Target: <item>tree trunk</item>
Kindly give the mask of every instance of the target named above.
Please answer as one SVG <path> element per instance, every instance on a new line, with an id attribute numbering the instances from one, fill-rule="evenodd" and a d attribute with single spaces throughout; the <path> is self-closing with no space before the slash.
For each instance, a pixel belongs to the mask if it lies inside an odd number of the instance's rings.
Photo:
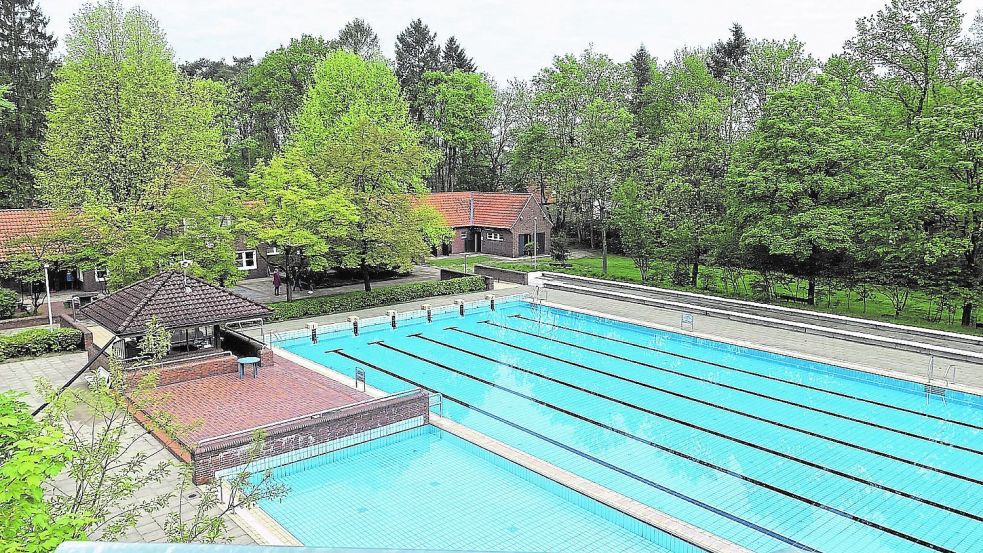
<path id="1" fill-rule="evenodd" d="M 972 326 L 973 322 L 972 319 L 973 303 L 969 302 L 964 304 L 962 308 L 961 325 L 964 326 Z"/>
<path id="2" fill-rule="evenodd" d="M 691 285 L 694 289 L 698 287 L 698 281 L 700 261 L 700 255 L 698 251 L 696 251 L 694 257 L 691 274 Z"/>
<path id="3" fill-rule="evenodd" d="M 602 274 L 606 276 L 608 273 L 608 254 L 607 231 L 606 222 L 602 223 L 601 230 L 602 234 L 601 238 L 602 246 Z"/>
<path id="4" fill-rule="evenodd" d="M 365 292 L 371 291 L 370 276 L 368 267 L 363 263 L 361 266 L 361 270 L 364 288 Z"/>
<path id="5" fill-rule="evenodd" d="M 808 286 L 807 305 L 815 305 L 816 281 L 815 275 L 808 278 Z"/>
<path id="6" fill-rule="evenodd" d="M 293 281 L 290 261 L 292 252 L 290 247 L 284 247 L 284 267 L 286 290 L 286 301 L 289 302 L 292 300 L 292 295 Z"/>

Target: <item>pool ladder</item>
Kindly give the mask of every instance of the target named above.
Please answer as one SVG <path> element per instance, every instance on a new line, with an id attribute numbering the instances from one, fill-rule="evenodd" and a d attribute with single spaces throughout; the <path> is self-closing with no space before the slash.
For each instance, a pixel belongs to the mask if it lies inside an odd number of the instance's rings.
<path id="1" fill-rule="evenodd" d="M 935 356 L 933 355 L 930 360 L 925 387 L 926 406 L 929 403 L 932 396 L 937 396 L 941 398 L 944 404 L 947 404 L 946 393 L 951 384 L 955 382 L 956 374 L 956 365 L 952 364 L 948 365 L 940 377 L 935 375 L 936 366 L 935 361 Z"/>

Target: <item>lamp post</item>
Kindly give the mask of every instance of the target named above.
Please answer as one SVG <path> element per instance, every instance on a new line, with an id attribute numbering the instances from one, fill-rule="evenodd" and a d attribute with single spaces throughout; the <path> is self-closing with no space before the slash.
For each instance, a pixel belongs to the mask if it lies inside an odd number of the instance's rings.
<path id="1" fill-rule="evenodd" d="M 53 319 L 51 303 L 51 299 L 49 279 L 48 268 L 49 270 L 51 264 L 45 263 L 43 264 L 45 279 L 45 284 L 47 301 L 48 321 L 48 326 L 49 330 L 53 330 Z"/>

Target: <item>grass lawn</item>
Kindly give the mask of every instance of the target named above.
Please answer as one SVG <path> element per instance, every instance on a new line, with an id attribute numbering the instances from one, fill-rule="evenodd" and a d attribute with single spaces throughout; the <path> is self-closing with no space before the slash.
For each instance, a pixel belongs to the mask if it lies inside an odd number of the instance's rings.
<path id="1" fill-rule="evenodd" d="M 820 284 L 817 290 L 817 305 L 811 306 L 799 302 L 777 301 L 778 305 L 934 329 L 973 334 L 983 334 L 983 329 L 961 327 L 957 311 L 949 323 L 949 313 L 944 313 L 940 322 L 938 318 L 938 305 L 934 298 L 920 292 L 912 291 L 903 312 L 896 318 L 892 302 L 884 292 L 872 287 L 865 307 L 856 290 L 830 290 Z M 752 271 L 744 271 L 736 280 L 738 290 L 734 289 L 732 282 L 723 282 L 728 273 L 716 267 L 701 266 L 700 286 L 696 288 L 673 285 L 669 278 L 674 267 L 669 263 L 663 263 L 653 267 L 650 285 L 747 300 L 751 300 L 752 284 L 760 280 L 760 275 Z M 618 255 L 608 255 L 608 276 L 602 276 L 600 256 L 590 256 L 568 260 L 569 268 L 558 268 L 540 259 L 538 269 L 590 277 L 637 283 L 641 283 L 640 273 L 630 258 Z M 503 261 L 480 255 L 468 255 L 468 269 L 472 270 L 474 264 L 482 264 L 525 272 L 536 270 L 530 260 Z M 778 287 L 778 293 L 805 298 L 807 283 L 802 280 L 787 278 L 787 282 Z M 430 265 L 464 270 L 463 257 L 433 259 Z"/>

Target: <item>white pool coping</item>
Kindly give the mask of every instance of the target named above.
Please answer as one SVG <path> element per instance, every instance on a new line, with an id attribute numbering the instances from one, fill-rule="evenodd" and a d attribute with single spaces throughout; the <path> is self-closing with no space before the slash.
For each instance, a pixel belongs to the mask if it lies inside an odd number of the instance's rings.
<path id="1" fill-rule="evenodd" d="M 707 551 L 715 553 L 751 553 L 751 551 L 711 533 L 577 475 L 446 418 L 430 413 L 430 424 L 491 452 L 533 472 L 558 483 L 596 501 Z M 354 388 L 354 379 L 315 362 L 273 345 L 274 354 Z M 285 533 L 281 526 L 263 512 L 263 516 L 257 516 L 244 523 L 265 526 L 268 534 L 277 534 L 277 529 Z M 364 392 L 373 397 L 382 397 L 390 394 L 366 384 Z"/>

